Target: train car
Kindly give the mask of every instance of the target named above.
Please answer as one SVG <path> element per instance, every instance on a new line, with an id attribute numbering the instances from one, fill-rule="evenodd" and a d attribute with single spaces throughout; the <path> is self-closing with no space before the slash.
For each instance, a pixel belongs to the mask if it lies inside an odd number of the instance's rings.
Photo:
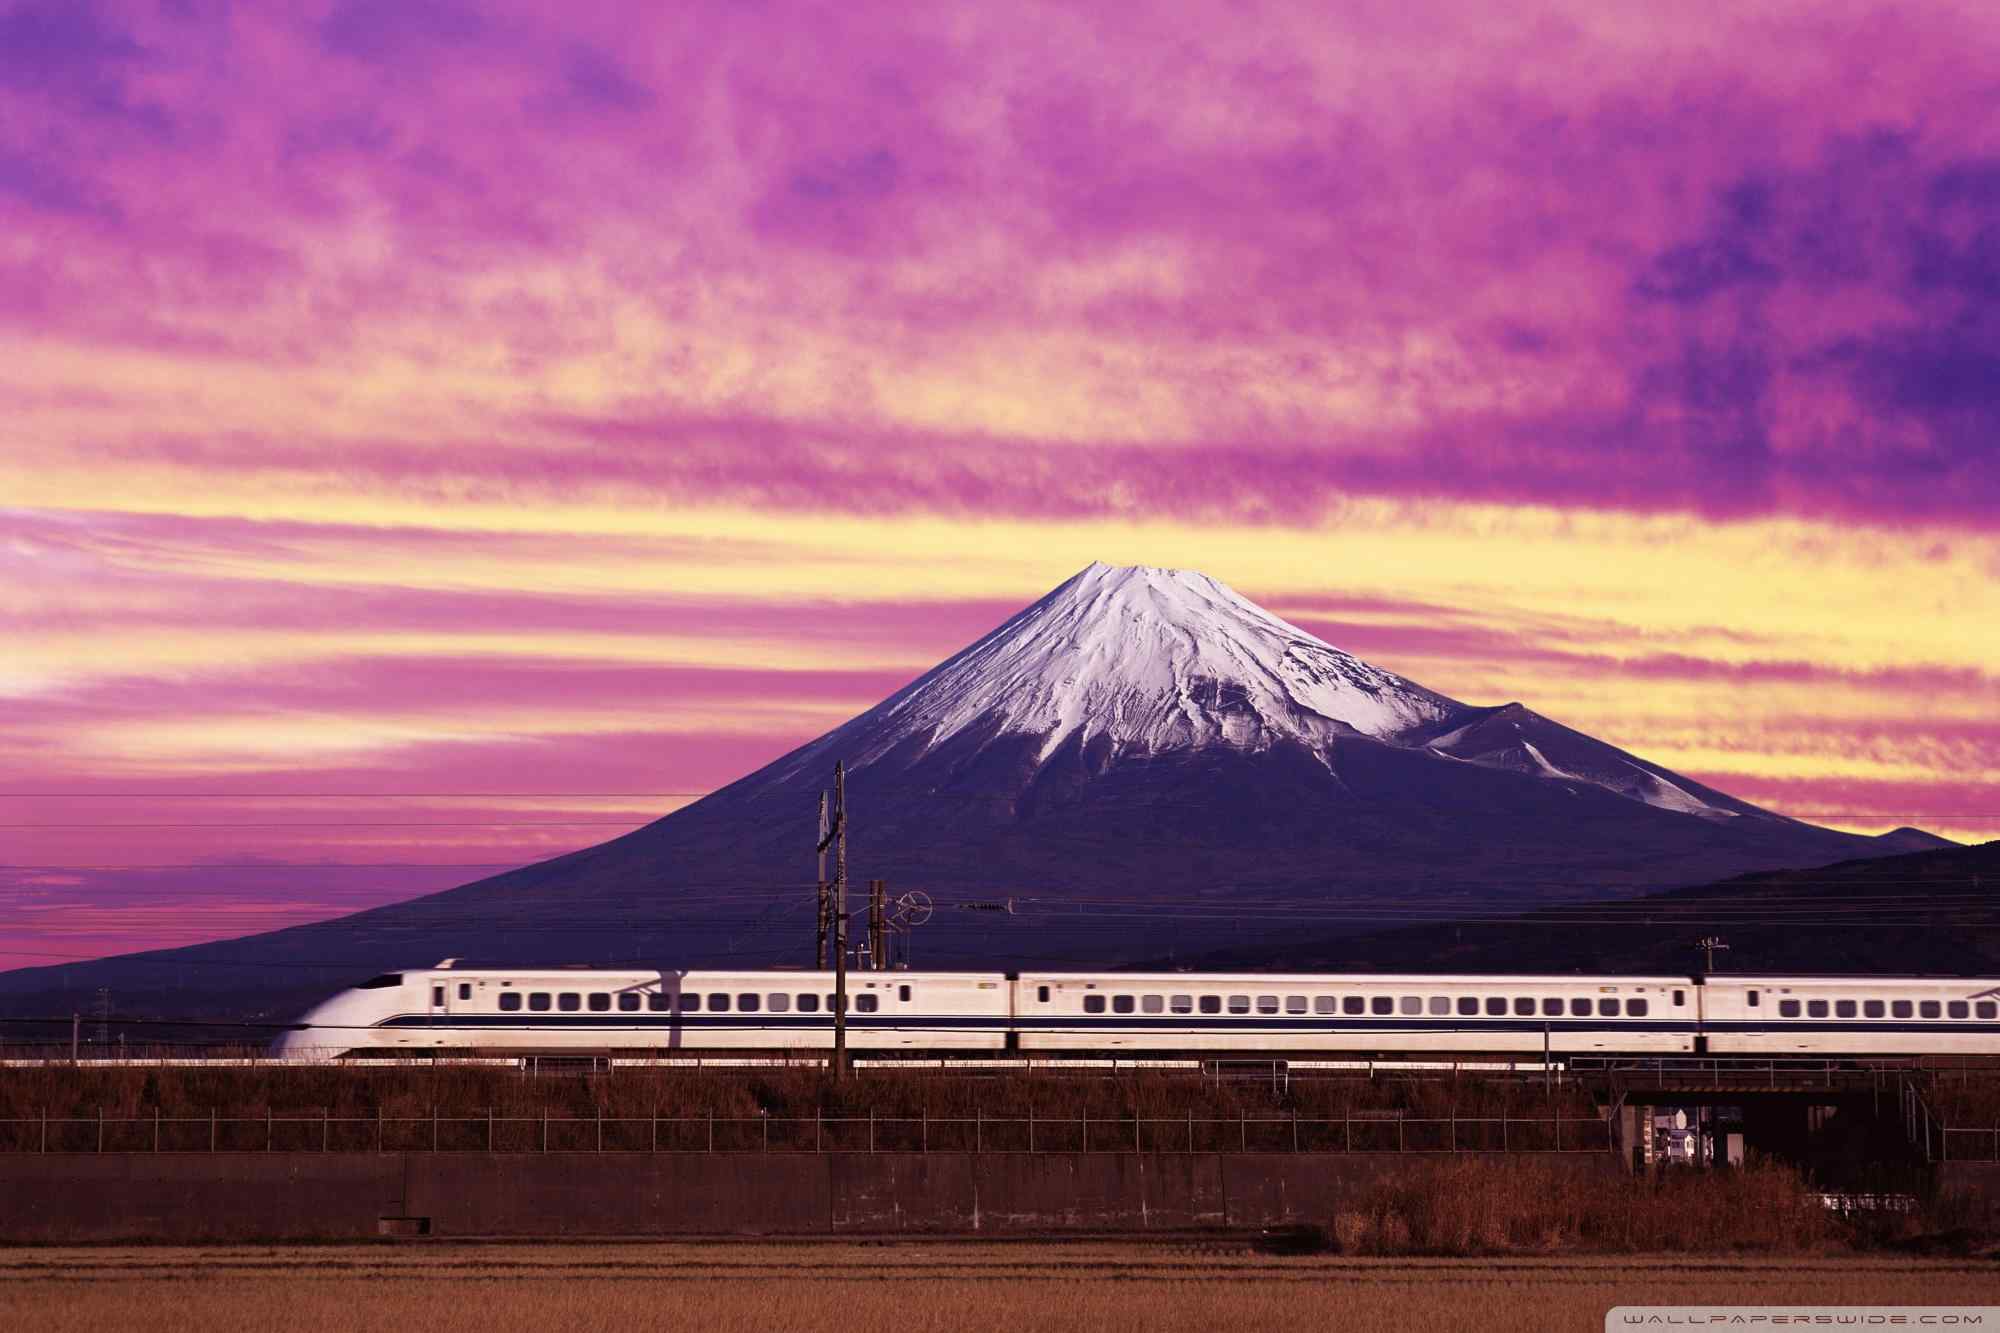
<path id="1" fill-rule="evenodd" d="M 1023 1051 L 1354 1052 L 1460 1051 L 1692 1053 L 1699 1033 L 1697 989 L 1689 977 L 1034 973 L 1020 975 L 1015 988 L 1016 1033 Z"/>
<path id="2" fill-rule="evenodd" d="M 274 1045 L 277 1054 L 298 1057 L 397 1052 L 592 1053 L 616 1051 L 826 1049 L 833 1044 L 834 975 L 827 971 L 675 971 L 574 968 L 459 969 L 448 960 L 434 968 L 381 974 L 316 1006 Z M 1006 1046 L 1011 995 L 1007 978 L 998 974 L 896 972 L 849 974 L 848 1042 L 856 1050 L 995 1050 Z"/>
<path id="3" fill-rule="evenodd" d="M 1708 977 L 1702 989 L 1702 1027 L 1707 1053 L 1817 1056 L 2000 1053 L 2000 982 L 1983 979 L 1851 976 L 1825 977 L 1728 975 Z"/>

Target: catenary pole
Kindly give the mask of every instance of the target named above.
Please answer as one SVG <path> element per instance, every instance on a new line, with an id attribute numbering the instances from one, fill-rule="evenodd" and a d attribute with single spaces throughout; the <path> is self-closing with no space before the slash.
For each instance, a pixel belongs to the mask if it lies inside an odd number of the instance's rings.
<path id="1" fill-rule="evenodd" d="M 834 824 L 832 832 L 835 850 L 834 907 L 835 962 L 834 1041 L 833 1077 L 837 1080 L 845 1078 L 847 1072 L 847 972 L 848 950 L 847 877 L 847 816 L 844 793 L 844 762 L 837 761 L 834 778 Z"/>

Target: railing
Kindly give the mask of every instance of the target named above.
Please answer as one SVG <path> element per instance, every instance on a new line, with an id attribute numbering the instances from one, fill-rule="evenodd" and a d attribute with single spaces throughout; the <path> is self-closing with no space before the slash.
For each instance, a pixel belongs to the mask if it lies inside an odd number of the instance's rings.
<path id="1" fill-rule="evenodd" d="M 1652 1079 L 1667 1081 L 1694 1081 L 1775 1088 L 1810 1086 L 1841 1088 L 1887 1086 L 1911 1072 L 1917 1065 L 1915 1058 L 1878 1060 L 1734 1057 L 1606 1057 L 1572 1056 L 1567 1064 L 1573 1075 L 1606 1077 L 1627 1083 Z"/>
<path id="2" fill-rule="evenodd" d="M 1097 1153 L 1605 1152 L 1611 1149 L 1611 1124 L 1595 1117 L 1380 1118 L 1363 1113 L 1340 1117 L 990 1117 L 978 1112 L 973 1117 L 770 1117 L 381 1116 L 281 1115 L 218 1117 L 47 1116 L 0 1120 L 0 1153 L 364 1152 L 694 1152 L 846 1153 L 851 1152 Z"/>

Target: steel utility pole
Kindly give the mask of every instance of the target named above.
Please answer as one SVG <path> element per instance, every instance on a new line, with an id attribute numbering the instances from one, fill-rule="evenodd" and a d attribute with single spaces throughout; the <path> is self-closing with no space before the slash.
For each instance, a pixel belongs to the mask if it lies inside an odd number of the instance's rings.
<path id="1" fill-rule="evenodd" d="M 848 1000 L 846 974 L 848 955 L 846 812 L 844 793 L 844 761 L 837 761 L 835 772 L 834 810 L 832 836 L 835 844 L 834 914 L 835 952 L 835 996 L 833 1077 L 837 1080 L 845 1078 L 847 1071 L 846 1033 Z"/>
<path id="2" fill-rule="evenodd" d="M 823 790 L 819 797 L 817 856 L 817 919 L 815 968 L 823 971 L 826 967 L 831 920 L 830 905 L 830 890 L 826 870 L 826 852 L 830 842 L 830 830 L 827 794 Z"/>
<path id="3" fill-rule="evenodd" d="M 886 895 L 885 880 L 872 878 L 869 882 L 869 908 L 868 933 L 871 969 L 878 971 L 886 969 L 888 965 L 886 931 Z"/>

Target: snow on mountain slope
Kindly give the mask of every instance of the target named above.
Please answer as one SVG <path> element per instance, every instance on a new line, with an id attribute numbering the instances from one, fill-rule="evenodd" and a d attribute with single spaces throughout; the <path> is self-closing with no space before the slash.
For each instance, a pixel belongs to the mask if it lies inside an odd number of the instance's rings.
<path id="1" fill-rule="evenodd" d="M 939 667 L 825 738 L 827 749 L 846 747 L 851 767 L 861 767 L 911 739 L 930 749 L 970 729 L 1038 737 L 1044 759 L 1069 741 L 1107 740 L 1117 754 L 1153 754 L 1218 745 L 1254 752 L 1288 740 L 1318 751 L 1341 734 L 1387 739 L 1458 715 L 1465 706 L 1342 652 L 1198 572 L 1095 563 Z"/>
<path id="2" fill-rule="evenodd" d="M 1485 768 L 1529 774 L 1570 788 L 1588 784 L 1658 808 L 1712 818 L 1775 817 L 1511 704 L 1497 709 L 1469 706 L 1356 658 L 1247 600 L 1216 580 L 1196 571 L 1094 564 L 903 689 L 791 757 L 771 779 L 779 782 L 842 757 L 855 772 L 892 756 L 909 765 L 956 743 L 975 753 L 999 738 L 1025 740 L 1030 763 L 1040 765 L 1068 745 L 1088 745 L 1106 761 L 1222 748 L 1254 754 L 1281 745 L 1300 746 L 1333 770 L 1335 743 L 1359 737 Z"/>

